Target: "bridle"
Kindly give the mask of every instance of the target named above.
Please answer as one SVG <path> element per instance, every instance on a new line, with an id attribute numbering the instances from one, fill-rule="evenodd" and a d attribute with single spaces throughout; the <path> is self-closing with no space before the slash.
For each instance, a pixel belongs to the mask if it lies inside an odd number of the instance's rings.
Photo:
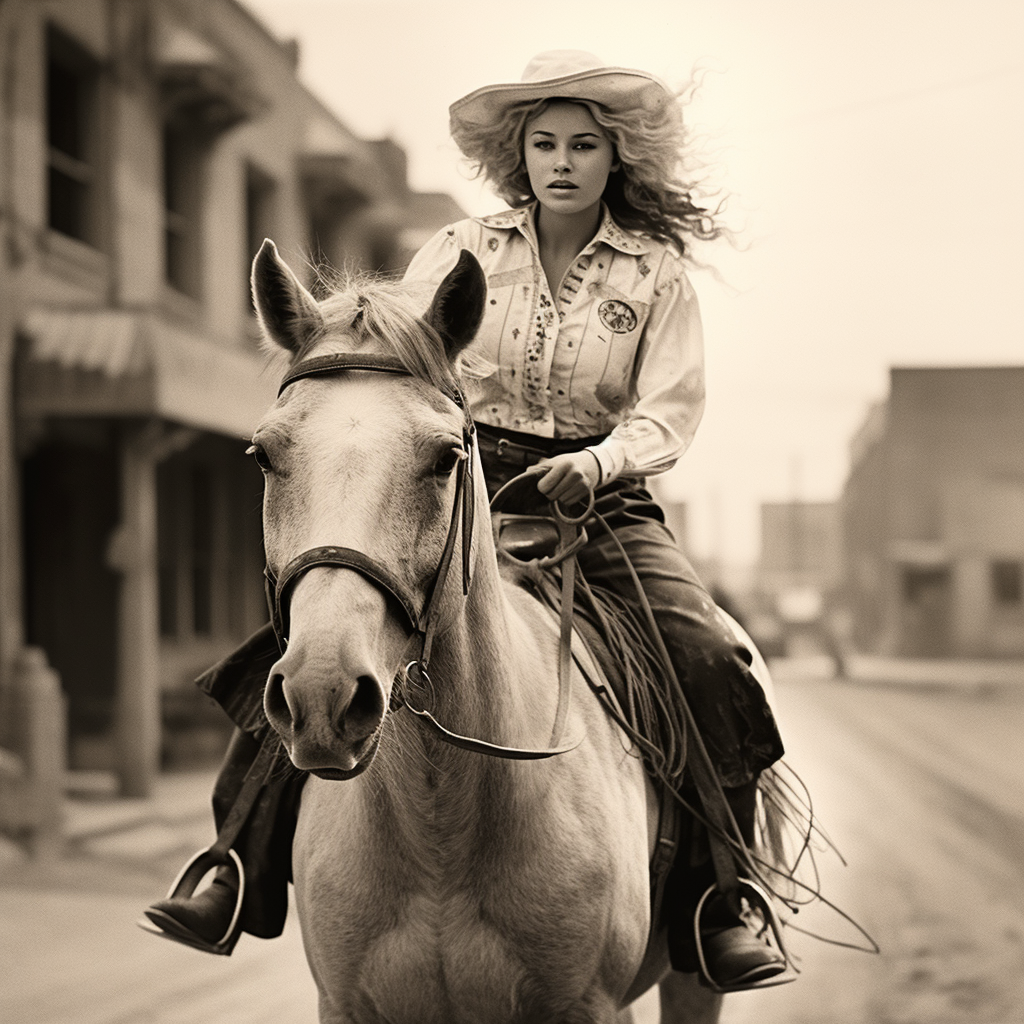
<path id="1" fill-rule="evenodd" d="M 359 573 L 392 599 L 401 612 L 419 648 L 418 656 L 406 665 L 406 676 L 420 686 L 431 686 L 427 669 L 438 622 L 438 611 L 457 544 L 461 533 L 462 584 L 463 597 L 468 595 L 471 579 L 471 550 L 473 534 L 475 498 L 473 470 L 476 431 L 462 389 L 455 383 L 439 389 L 463 411 L 463 444 L 466 457 L 459 460 L 455 469 L 455 491 L 451 520 L 438 568 L 423 605 L 387 567 L 362 552 L 348 547 L 329 545 L 307 549 L 289 561 L 278 576 L 267 564 L 264 574 L 267 600 L 274 631 L 282 654 L 287 647 L 289 598 L 302 575 L 315 567 L 343 568 Z M 407 696 L 392 699 L 392 710 L 404 706 L 446 742 L 457 747 L 502 758 L 519 759 L 547 758 L 574 749 L 581 740 L 567 745 L 558 745 L 568 706 L 569 680 L 560 673 L 559 700 L 551 746 L 545 749 L 504 747 L 448 731 L 428 711 L 412 706 Z M 298 380 L 362 371 L 413 377 L 413 373 L 395 357 L 371 354 L 338 353 L 299 360 L 281 381 L 278 396 Z"/>

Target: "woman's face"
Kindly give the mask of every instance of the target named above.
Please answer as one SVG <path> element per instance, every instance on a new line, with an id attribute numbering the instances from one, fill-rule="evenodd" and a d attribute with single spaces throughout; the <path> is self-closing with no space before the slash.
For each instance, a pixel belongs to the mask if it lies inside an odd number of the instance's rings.
<path id="1" fill-rule="evenodd" d="M 585 105 L 556 100 L 527 123 L 524 142 L 526 167 L 533 192 L 543 207 L 553 213 L 565 215 L 583 213 L 599 203 L 611 172 L 618 169 L 612 142 Z"/>

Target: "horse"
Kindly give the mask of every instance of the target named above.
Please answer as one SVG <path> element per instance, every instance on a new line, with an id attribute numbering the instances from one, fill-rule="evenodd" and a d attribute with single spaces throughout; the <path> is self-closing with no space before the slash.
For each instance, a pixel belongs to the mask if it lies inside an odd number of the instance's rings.
<path id="1" fill-rule="evenodd" d="M 566 694 L 559 691 L 559 625 L 536 598 L 501 570 L 489 524 L 488 498 L 456 367 L 481 318 L 487 286 L 478 262 L 466 251 L 430 299 L 426 312 L 397 286 L 370 281 L 316 300 L 267 240 L 253 262 L 253 298 L 266 340 L 289 366 L 279 398 L 259 422 L 250 449 L 264 473 L 264 545 L 282 654 L 269 673 L 264 710 L 295 767 L 309 773 L 301 797 L 293 849 L 294 892 L 307 960 L 318 991 L 321 1024 L 544 1024 L 607 1024 L 634 1020 L 629 1004 L 656 983 L 665 1024 L 710 1024 L 718 1018 L 722 998 L 670 968 L 664 936 L 651 933 L 650 867 L 658 806 L 644 764 L 573 665 Z M 480 740 L 453 746 L 410 713 L 416 699 L 453 736 Z M 567 742 L 551 757 L 552 723 L 562 716 Z M 531 759 L 485 755 L 487 749 L 534 752 Z"/>

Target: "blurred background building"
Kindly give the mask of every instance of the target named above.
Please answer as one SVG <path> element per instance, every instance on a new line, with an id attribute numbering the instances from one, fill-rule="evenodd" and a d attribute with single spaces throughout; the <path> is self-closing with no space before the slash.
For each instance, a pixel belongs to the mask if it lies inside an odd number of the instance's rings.
<path id="1" fill-rule="evenodd" d="M 888 400 L 873 409 L 852 442 L 851 469 L 841 501 L 846 570 L 845 589 L 855 646 L 870 653 L 916 657 L 1019 657 L 1024 655 L 1024 366 L 981 368 L 892 368 Z"/>
<path id="2" fill-rule="evenodd" d="M 360 139 L 296 80 L 297 47 L 277 40 L 236 0 L 5 0 L 0 5 L 0 621 L 0 700 L 9 711 L 0 727 L 0 751 L 17 752 L 24 739 L 15 709 L 40 671 L 39 649 L 57 673 L 67 702 L 67 757 L 72 768 L 114 772 L 123 795 L 146 795 L 160 766 L 222 746 L 225 720 L 196 693 L 191 680 L 265 621 L 260 520 L 262 476 L 244 455 L 246 439 L 275 394 L 275 377 L 261 353 L 248 287 L 249 263 L 264 237 L 273 237 L 293 267 L 325 263 L 343 269 L 398 271 L 427 236 L 463 213 L 449 196 L 413 192 L 407 184 L 405 153 L 393 141 Z"/>
<path id="3" fill-rule="evenodd" d="M 791 502 L 762 504 L 761 555 L 751 591 L 744 596 L 752 631 L 768 653 L 859 653 L 900 658 L 1019 658 L 1024 655 L 1024 366 L 892 368 L 888 398 L 872 407 L 851 442 L 850 472 L 838 503 Z"/>
<path id="4" fill-rule="evenodd" d="M 815 651 L 826 645 L 822 632 L 823 625 L 836 612 L 843 579 L 843 554 L 838 504 L 832 502 L 793 501 L 765 503 L 761 504 L 761 554 L 755 577 L 754 591 L 749 597 L 752 632 L 768 655 L 794 654 Z"/>

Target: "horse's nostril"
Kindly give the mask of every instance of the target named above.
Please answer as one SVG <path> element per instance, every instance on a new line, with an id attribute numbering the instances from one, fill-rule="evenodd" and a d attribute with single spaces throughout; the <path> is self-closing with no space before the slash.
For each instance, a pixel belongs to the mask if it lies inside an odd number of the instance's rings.
<path id="1" fill-rule="evenodd" d="M 284 693 L 284 676 L 279 673 L 273 673 L 266 686 L 264 697 L 264 707 L 268 718 L 273 725 L 287 727 L 292 725 L 292 712 Z"/>
<path id="2" fill-rule="evenodd" d="M 348 708 L 343 715 L 344 728 L 351 735 L 361 738 L 375 732 L 384 714 L 384 699 L 382 689 L 373 676 L 363 675 L 358 678 L 355 690 Z"/>

